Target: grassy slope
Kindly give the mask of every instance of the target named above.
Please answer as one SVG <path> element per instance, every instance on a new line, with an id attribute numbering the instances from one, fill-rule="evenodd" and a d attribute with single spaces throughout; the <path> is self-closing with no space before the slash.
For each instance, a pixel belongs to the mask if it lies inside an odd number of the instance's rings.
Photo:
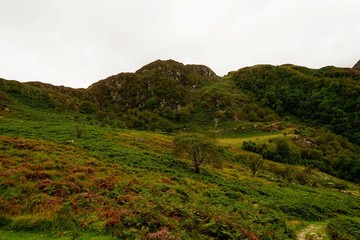
<path id="1" fill-rule="evenodd" d="M 184 239 L 197 237 L 223 239 L 231 238 L 266 239 L 280 239 L 295 238 L 295 230 L 303 225 L 304 221 L 324 220 L 339 216 L 357 217 L 360 213 L 360 203 L 358 198 L 333 189 L 315 188 L 287 182 L 265 171 L 260 174 L 260 178 L 251 178 L 248 170 L 239 163 L 230 159 L 225 159 L 222 170 L 206 165 L 200 175 L 193 173 L 190 162 L 173 156 L 171 152 L 171 136 L 154 133 L 133 131 L 101 126 L 89 116 L 70 113 L 58 113 L 27 108 L 18 104 L 10 115 L 2 113 L 0 120 L 0 193 L 0 225 L 5 236 L 10 233 L 5 229 L 16 231 L 33 231 L 58 236 L 68 232 L 77 237 L 83 231 L 92 232 L 124 238 L 146 238 L 151 233 L 170 233 L 173 238 L 179 237 Z M 219 143 L 228 145 L 233 149 L 238 149 L 240 143 L 243 139 L 220 139 Z M 279 135 L 276 133 L 264 136 L 251 136 L 259 140 L 267 139 Z M 77 125 L 84 133 L 78 139 L 76 129 Z M 351 186 L 356 190 L 357 186 Z"/>
<path id="2" fill-rule="evenodd" d="M 284 137 L 284 133 L 280 131 L 275 131 L 277 132 L 266 132 L 264 133 L 240 135 L 236 138 L 222 138 L 218 140 L 221 145 L 234 147 L 239 148 L 241 148 L 245 140 L 246 141 L 252 141 L 258 143 L 265 143 L 272 139 Z M 290 136 L 292 135 L 288 135 L 286 136 Z"/>
<path id="3" fill-rule="evenodd" d="M 110 236 L 103 236 L 96 234 L 94 234 L 83 232 L 75 234 L 72 234 L 68 232 L 63 232 L 62 235 L 56 235 L 47 233 L 39 232 L 32 232 L 16 231 L 4 230 L 0 229 L 0 240 L 20 240 L 24 239 L 31 240 L 48 240 L 46 239 L 53 240 L 51 239 L 60 240 L 70 240 L 75 238 L 79 240 L 107 240 L 116 239 Z"/>

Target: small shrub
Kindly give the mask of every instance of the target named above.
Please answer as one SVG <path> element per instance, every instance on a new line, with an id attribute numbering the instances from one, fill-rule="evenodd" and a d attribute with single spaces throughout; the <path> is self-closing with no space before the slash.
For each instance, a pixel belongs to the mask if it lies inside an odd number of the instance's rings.
<path id="1" fill-rule="evenodd" d="M 0 227 L 6 226 L 10 224 L 12 221 L 9 217 L 2 215 L 0 215 Z"/>
<path id="2" fill-rule="evenodd" d="M 356 240 L 360 239 L 360 222 L 351 219 L 345 218 L 337 218 L 330 221 L 330 222 L 327 227 L 329 233 L 332 239 L 343 240 Z"/>
<path id="3" fill-rule="evenodd" d="M 309 175 L 304 171 L 298 171 L 293 174 L 293 178 L 299 183 L 303 185 L 307 185 L 309 182 Z"/>
<path id="4" fill-rule="evenodd" d="M 288 164 L 282 165 L 273 164 L 270 168 L 269 170 L 275 174 L 276 176 L 287 180 L 290 182 L 293 180 L 294 180 L 294 176 L 295 170 L 294 166 Z"/>
<path id="5" fill-rule="evenodd" d="M 300 218 L 304 220 L 313 221 L 318 221 L 323 219 L 325 217 L 316 208 L 303 203 L 297 202 L 293 202 L 295 203 L 288 203 L 285 205 L 280 207 L 281 210 L 286 214 L 291 215 L 289 216 Z"/>
<path id="6" fill-rule="evenodd" d="M 255 175 L 262 167 L 264 163 L 264 159 L 261 157 L 254 157 L 250 160 L 249 167 L 252 173 L 252 176 L 255 177 Z"/>
<path id="7" fill-rule="evenodd" d="M 96 106 L 92 103 L 88 101 L 86 101 L 82 102 L 79 106 L 79 111 L 82 113 L 92 113 L 96 112 Z"/>
<path id="8" fill-rule="evenodd" d="M 83 128 L 77 125 L 76 124 L 75 129 L 77 137 L 77 138 L 81 138 L 85 131 Z"/>
<path id="9" fill-rule="evenodd" d="M 46 219 L 41 218 L 37 219 L 32 216 L 30 217 L 22 217 L 15 219 L 8 225 L 10 229 L 17 231 L 37 231 L 48 232 L 52 230 L 54 226 L 52 220 Z"/>

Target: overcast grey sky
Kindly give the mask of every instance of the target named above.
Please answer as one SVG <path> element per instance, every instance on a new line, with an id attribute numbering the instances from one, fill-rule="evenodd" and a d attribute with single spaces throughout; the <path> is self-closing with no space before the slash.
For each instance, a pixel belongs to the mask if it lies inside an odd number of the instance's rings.
<path id="1" fill-rule="evenodd" d="M 290 63 L 316 68 L 331 65 L 343 67 L 352 67 L 360 58 L 360 0 L 354 0 L 128 0 L 0 0 L 0 77 L 22 81 L 38 81 L 74 87 L 86 87 L 99 80 L 121 72 L 133 72 L 144 65 L 157 59 L 173 59 L 186 64 L 195 63 L 204 64 L 212 68 L 219 76 L 246 66 L 265 63 L 276 65 Z"/>

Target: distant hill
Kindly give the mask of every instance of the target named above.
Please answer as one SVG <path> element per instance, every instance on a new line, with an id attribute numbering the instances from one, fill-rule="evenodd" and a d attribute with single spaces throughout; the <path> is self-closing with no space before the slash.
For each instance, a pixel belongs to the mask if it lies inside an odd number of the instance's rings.
<path id="1" fill-rule="evenodd" d="M 308 124 L 315 126 L 325 126 L 333 132 L 346 137 L 354 143 L 360 144 L 360 122 L 359 118 L 360 110 L 360 73 L 350 69 L 331 67 L 325 67 L 317 70 L 288 64 L 282 66 L 260 65 L 245 68 L 231 72 L 224 78 L 219 77 L 209 68 L 203 65 L 187 65 L 171 60 L 157 60 L 146 65 L 133 73 L 120 73 L 94 83 L 87 89 L 76 89 L 55 86 L 38 82 L 20 83 L 14 81 L 0 80 L 2 104 L 3 109 L 7 106 L 11 95 L 24 103 L 36 106 L 55 108 L 60 111 L 68 110 L 86 113 L 97 114 L 98 118 L 118 118 L 123 126 L 131 128 L 146 129 L 155 128 L 165 124 L 171 128 L 175 128 L 186 124 L 211 125 L 215 122 L 237 121 L 242 120 L 260 122 L 273 121 L 289 114 Z"/>
<path id="2" fill-rule="evenodd" d="M 232 79 L 240 89 L 244 90 L 255 97 L 257 102 L 272 109 L 281 116 L 289 114 L 299 117 L 300 120 L 314 126 L 326 126 L 329 130 L 347 137 L 355 143 L 360 144 L 360 73 L 351 71 L 351 69 L 338 68 L 334 67 L 325 67 L 317 70 L 308 68 L 290 65 L 277 66 L 265 65 L 259 65 L 252 67 L 244 68 L 230 74 L 228 77 Z"/>
<path id="3" fill-rule="evenodd" d="M 164 61 L 158 60 L 143 67 L 134 73 L 121 73 L 102 80 L 90 86 L 89 90 L 99 105 L 104 106 L 110 106 L 117 111 L 124 111 L 135 108 L 152 110 L 157 108 L 168 109 L 174 109 L 182 107 L 190 103 L 198 90 L 203 87 L 206 81 L 215 81 L 220 78 L 208 67 L 199 65 L 187 65 L 171 60 Z"/>

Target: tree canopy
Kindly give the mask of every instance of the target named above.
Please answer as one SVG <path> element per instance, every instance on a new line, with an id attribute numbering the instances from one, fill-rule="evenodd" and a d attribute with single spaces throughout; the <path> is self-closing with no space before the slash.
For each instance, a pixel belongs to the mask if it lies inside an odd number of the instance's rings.
<path id="1" fill-rule="evenodd" d="M 212 139 L 202 134 L 196 133 L 190 133 L 186 134 L 177 135 L 174 139 L 174 149 L 175 153 L 180 155 L 184 154 L 193 161 L 195 173 L 200 173 L 200 166 L 216 159 L 217 148 L 215 144 Z"/>

